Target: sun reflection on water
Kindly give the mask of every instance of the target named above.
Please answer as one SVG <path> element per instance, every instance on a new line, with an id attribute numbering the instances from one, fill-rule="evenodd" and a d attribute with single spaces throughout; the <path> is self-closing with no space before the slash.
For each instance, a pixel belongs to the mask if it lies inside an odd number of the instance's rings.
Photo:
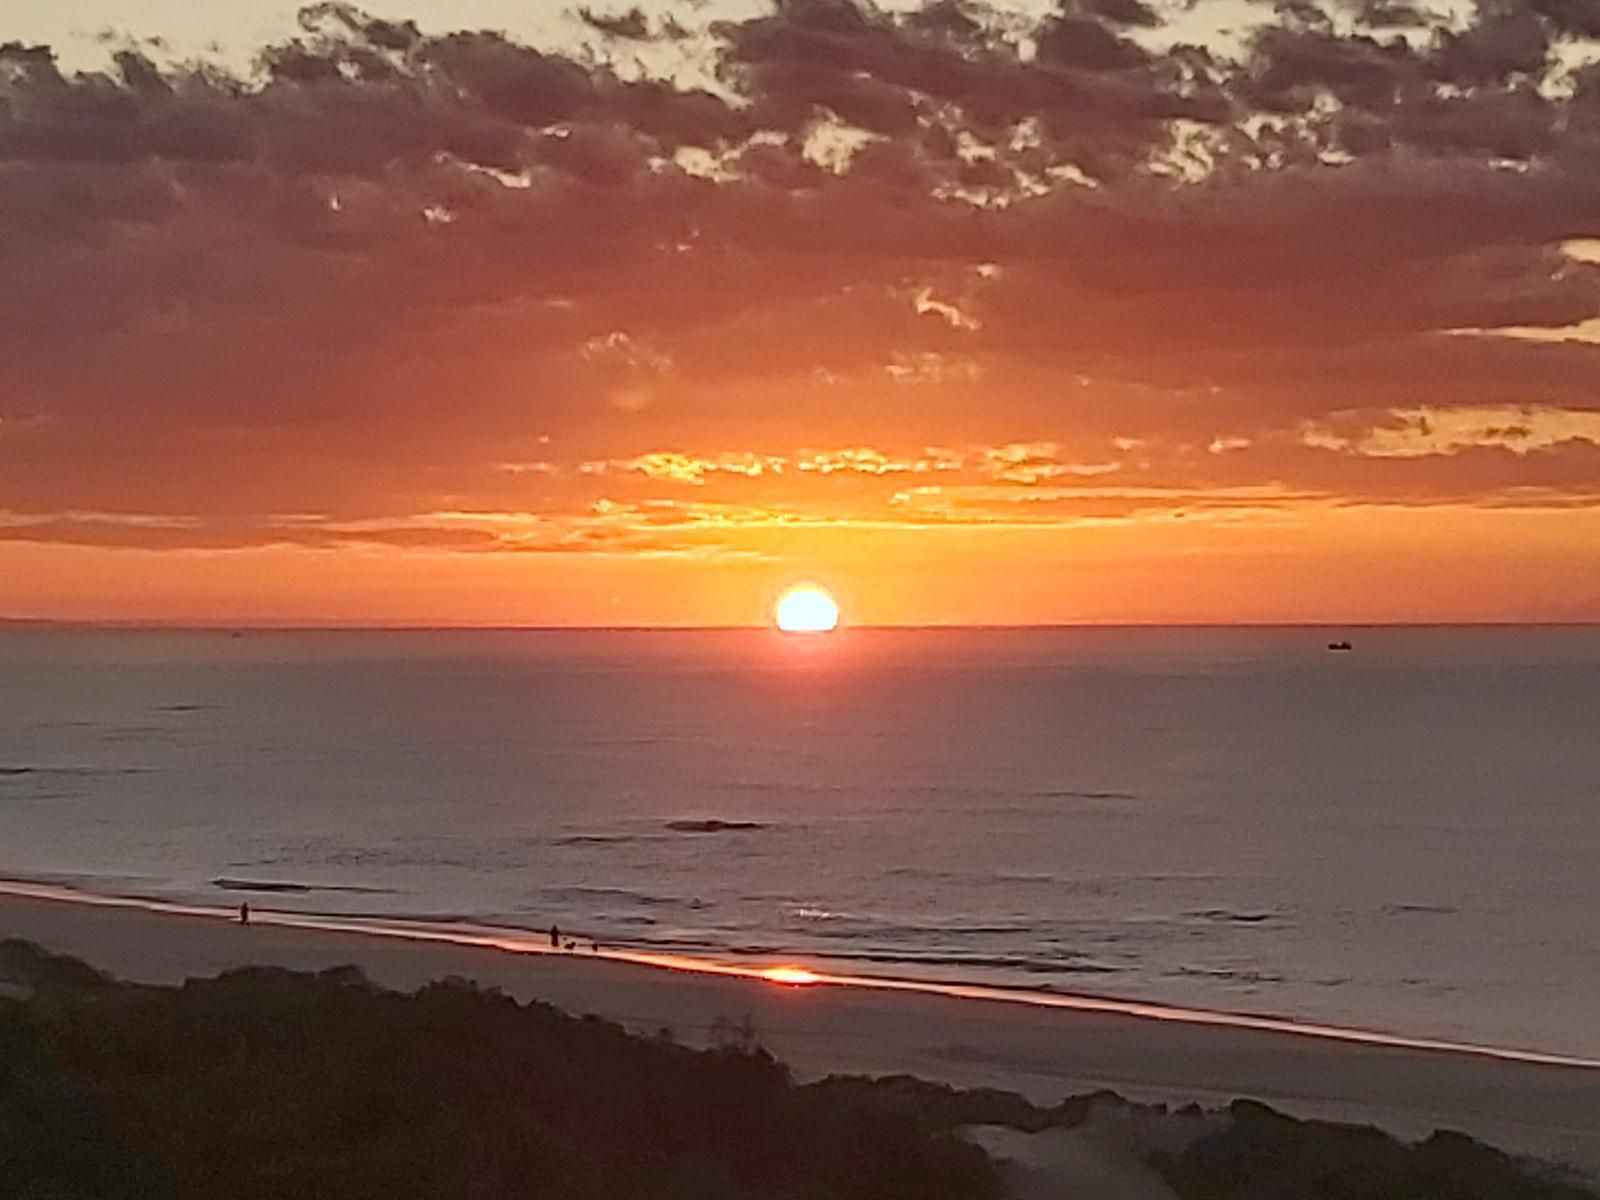
<path id="1" fill-rule="evenodd" d="M 769 982 L 789 986 L 806 986 L 820 982 L 819 976 L 809 970 L 792 966 L 774 966 L 761 971 L 761 976 Z"/>

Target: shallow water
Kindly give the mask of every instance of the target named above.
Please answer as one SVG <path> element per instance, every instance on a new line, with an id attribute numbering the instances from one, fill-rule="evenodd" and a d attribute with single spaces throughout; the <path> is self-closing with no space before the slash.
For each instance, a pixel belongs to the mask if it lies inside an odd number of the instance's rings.
<path id="1" fill-rule="evenodd" d="M 814 641 L 753 631 L 658 633 L 451 632 L 189 633 L 0 630 L 0 875 L 62 881 L 99 891 L 315 912 L 451 919 L 540 930 L 552 923 L 609 944 L 835 965 L 847 970 L 1088 992 L 1585 1055 L 1600 1053 L 1593 1012 L 1600 972 L 1600 629 L 853 631 Z M 1325 643 L 1345 636 L 1356 650 L 1332 655 Z"/>

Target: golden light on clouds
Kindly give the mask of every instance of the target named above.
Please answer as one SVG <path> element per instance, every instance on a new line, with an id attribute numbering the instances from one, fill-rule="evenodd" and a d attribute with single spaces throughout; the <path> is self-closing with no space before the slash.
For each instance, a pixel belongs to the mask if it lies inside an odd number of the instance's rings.
<path id="1" fill-rule="evenodd" d="M 658 625 L 768 623 L 763 599 L 813 573 L 850 598 L 849 623 L 1600 619 L 1600 334 L 1600 158 L 1573 64 L 1600 61 L 1598 32 L 1555 3 L 1517 24 L 1515 53 L 1461 53 L 1511 35 L 1488 8 L 1431 17 L 1400 38 L 1369 7 L 1313 29 L 1292 7 L 1261 12 L 1257 36 L 1217 37 L 1203 55 L 1180 49 L 1228 6 L 1027 8 L 786 0 L 738 14 L 652 6 L 623 22 L 575 8 L 559 35 L 451 31 L 436 2 L 414 24 L 318 5 L 293 33 L 223 63 L 172 61 L 149 41 L 85 69 L 43 47 L 0 47 L 0 232 L 14 248 L 0 304 L 0 616 L 225 622 Z M 1352 78 L 1391 98 L 1375 109 Z"/>

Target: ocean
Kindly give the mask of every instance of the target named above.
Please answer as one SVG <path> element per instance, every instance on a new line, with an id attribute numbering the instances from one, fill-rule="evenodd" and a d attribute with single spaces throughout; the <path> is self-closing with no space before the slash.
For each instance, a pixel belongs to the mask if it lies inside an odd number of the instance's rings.
<path id="1" fill-rule="evenodd" d="M 1600 1055 L 1600 628 L 858 630 L 802 639 L 763 631 L 122 631 L 0 626 L 0 876 L 108 895 L 533 932 L 557 924 L 572 937 L 740 963 L 799 963 L 846 972 L 1128 998 L 1568 1055 Z"/>

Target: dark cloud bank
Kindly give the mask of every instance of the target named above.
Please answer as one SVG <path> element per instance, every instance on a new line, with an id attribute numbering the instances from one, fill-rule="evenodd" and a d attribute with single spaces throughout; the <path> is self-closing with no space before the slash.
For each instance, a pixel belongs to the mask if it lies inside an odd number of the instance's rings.
<path id="1" fill-rule="evenodd" d="M 789 454 L 802 445 L 920 447 L 1048 441 L 1061 462 L 1104 463 L 1079 482 L 1191 489 L 1277 487 L 1357 502 L 1587 505 L 1600 499 L 1600 448 L 1561 423 L 1596 410 L 1600 344 L 1503 332 L 1561 329 L 1600 315 L 1600 266 L 1573 245 L 1600 233 L 1600 0 L 1494 0 L 1445 16 L 1404 3 L 1285 0 L 1236 44 L 1185 44 L 1198 15 L 1137 0 L 1077 0 L 1035 21 L 952 0 L 892 14 L 844 0 L 786 0 L 764 17 L 701 26 L 648 12 L 584 11 L 585 48 L 534 47 L 493 32 L 434 33 L 330 3 L 304 10 L 299 36 L 265 48 L 248 75 L 124 48 L 106 72 L 65 73 L 48 46 L 0 46 L 0 495 L 7 536 L 100 544 L 237 545 L 267 516 L 314 515 L 285 540 L 315 546 L 364 537 L 399 545 L 454 544 L 450 532 L 370 525 L 438 510 L 582 511 L 619 477 L 671 493 L 675 482 L 576 466 L 661 449 Z M 1484 428 L 1462 444 L 1397 457 L 1364 452 L 1373 431 L 1482 410 Z M 146 539 L 126 515 L 162 516 Z M 716 487 L 773 487 L 733 473 Z"/>

